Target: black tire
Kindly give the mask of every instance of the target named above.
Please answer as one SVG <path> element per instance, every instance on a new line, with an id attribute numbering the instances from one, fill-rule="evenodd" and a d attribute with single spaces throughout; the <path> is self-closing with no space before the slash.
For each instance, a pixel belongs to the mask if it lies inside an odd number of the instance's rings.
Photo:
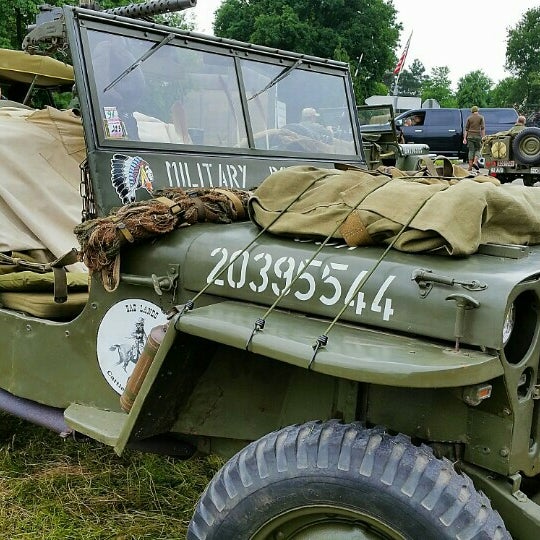
<path id="1" fill-rule="evenodd" d="M 358 423 L 345 425 L 337 422 L 311 423 L 288 427 L 270 434 L 251 444 L 237 454 L 215 475 L 198 502 L 188 530 L 187 540 L 299 540 L 333 538 L 377 538 L 437 540 L 462 538 L 473 539 L 506 539 L 511 538 L 500 517 L 483 494 L 477 492 L 469 478 L 458 474 L 448 460 L 436 458 L 428 446 L 415 447 L 405 435 L 390 436 L 380 429 L 366 429 Z"/>
<path id="2" fill-rule="evenodd" d="M 522 130 L 516 134 L 512 141 L 512 147 L 514 159 L 526 165 L 535 165 L 540 164 L 540 128 L 534 127 L 529 127 Z"/>
<path id="3" fill-rule="evenodd" d="M 496 178 L 503 184 L 507 183 L 511 183 L 513 181 L 518 177 L 516 176 L 505 174 L 497 173 Z"/>

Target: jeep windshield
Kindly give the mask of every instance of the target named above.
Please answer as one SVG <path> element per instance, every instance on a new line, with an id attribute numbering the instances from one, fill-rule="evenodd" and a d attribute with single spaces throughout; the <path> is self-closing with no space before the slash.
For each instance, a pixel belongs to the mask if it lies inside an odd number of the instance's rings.
<path id="1" fill-rule="evenodd" d="M 284 58 L 265 58 L 256 53 L 240 58 L 229 49 L 212 48 L 208 42 L 202 51 L 197 43 L 170 37 L 152 40 L 89 29 L 87 35 L 93 78 L 91 84 L 98 98 L 93 107 L 100 132 L 98 136 L 103 144 L 110 145 L 123 141 L 191 145 L 237 149 L 250 149 L 307 154 L 356 155 L 358 150 L 354 135 L 345 78 L 341 72 L 318 66 L 315 71 L 311 62 L 288 62 L 291 69 L 284 73 Z"/>
<path id="2" fill-rule="evenodd" d="M 152 190 L 168 187 L 193 188 L 228 188 L 251 189 L 273 172 L 286 166 L 305 165 L 333 167 L 336 162 L 366 166 L 361 146 L 350 73 L 346 63 L 303 55 L 185 31 L 145 21 L 137 21 L 101 12 L 66 6 L 62 9 L 74 69 L 87 150 L 87 164 L 98 216 L 107 212 L 120 203 L 112 170 L 119 174 L 119 162 L 144 164 L 152 178 Z M 130 176 L 130 170 L 121 169 L 122 175 Z"/>

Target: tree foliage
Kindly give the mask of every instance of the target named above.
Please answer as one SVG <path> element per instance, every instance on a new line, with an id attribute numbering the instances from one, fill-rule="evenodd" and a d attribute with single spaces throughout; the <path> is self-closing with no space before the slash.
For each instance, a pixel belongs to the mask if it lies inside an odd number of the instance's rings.
<path id="1" fill-rule="evenodd" d="M 398 83 L 399 89 L 398 95 L 414 97 L 420 97 L 422 93 L 422 88 L 424 84 L 428 79 L 424 65 L 418 59 L 414 59 L 409 69 L 404 69 L 400 75 Z"/>
<path id="2" fill-rule="evenodd" d="M 383 74 L 395 64 L 394 50 L 398 41 L 401 24 L 396 21 L 397 13 L 392 3 L 380 0 L 225 0 L 216 13 L 214 32 L 219 36 L 326 58 L 348 59 L 352 66 L 352 73 L 358 72 L 355 78 L 355 89 L 362 99 L 372 94 L 377 82 L 383 80 Z"/>
<path id="3" fill-rule="evenodd" d="M 523 96 L 526 92 L 522 81 L 514 77 L 507 77 L 494 86 L 489 93 L 489 106 L 494 107 L 511 107 L 513 106 L 519 110 Z"/>
<path id="4" fill-rule="evenodd" d="M 528 9 L 514 28 L 509 29 L 506 56 L 506 68 L 515 75 L 519 82 L 513 87 L 523 89 L 523 94 L 518 101 L 525 106 L 531 103 L 540 103 L 540 7 Z"/>
<path id="5" fill-rule="evenodd" d="M 481 107 L 485 107 L 489 106 L 489 94 L 490 90 L 493 85 L 493 81 L 485 74 L 480 70 L 476 70 L 460 78 L 458 82 L 458 89 L 456 93 L 456 97 L 457 103 L 460 108 L 469 108 L 474 105 Z"/>
<path id="6" fill-rule="evenodd" d="M 527 10 L 515 27 L 508 30 L 508 37 L 506 55 L 506 68 L 512 73 L 519 78 L 523 78 L 528 75 L 540 72 L 540 7 Z"/>
<path id="7" fill-rule="evenodd" d="M 456 107 L 456 100 L 451 89 L 451 82 L 449 76 L 450 69 L 446 66 L 440 66 L 432 69 L 431 73 L 424 83 L 422 89 L 422 101 L 429 99 L 433 99 L 437 100 L 441 107 Z"/>

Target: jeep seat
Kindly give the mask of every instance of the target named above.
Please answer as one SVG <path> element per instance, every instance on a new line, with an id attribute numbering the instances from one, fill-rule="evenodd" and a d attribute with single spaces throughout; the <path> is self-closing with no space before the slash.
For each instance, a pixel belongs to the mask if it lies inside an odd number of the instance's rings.
<path id="1" fill-rule="evenodd" d="M 0 275 L 0 308 L 15 310 L 35 317 L 54 320 L 69 320 L 74 318 L 83 310 L 88 298 L 88 274 L 84 272 L 67 272 L 68 298 L 64 303 L 55 303 L 53 295 L 54 278 L 52 272 L 42 274 L 30 271 L 23 271 Z"/>

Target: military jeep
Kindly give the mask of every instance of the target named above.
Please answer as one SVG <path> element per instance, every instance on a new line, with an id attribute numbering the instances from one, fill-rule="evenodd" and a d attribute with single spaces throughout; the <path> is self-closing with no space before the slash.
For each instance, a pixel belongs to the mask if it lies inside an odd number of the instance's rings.
<path id="1" fill-rule="evenodd" d="M 197 452 L 215 453 L 229 459 L 201 495 L 189 526 L 188 539 L 447 538 L 536 539 L 540 532 L 540 422 L 538 368 L 540 353 L 540 258 L 537 191 L 521 186 L 502 186 L 488 177 L 462 178 L 369 170 L 347 64 L 171 28 L 147 20 L 151 12 L 193 6 L 194 0 L 150 2 L 106 12 L 66 6 L 28 34 L 24 47 L 34 53 L 69 52 L 74 71 L 79 110 L 15 110 L 0 121 L 27 150 L 24 161 L 7 150 L 2 156 L 0 291 L 1 409 L 63 434 L 79 433 L 111 446 L 119 454 L 129 447 L 187 458 Z"/>
<path id="2" fill-rule="evenodd" d="M 405 143 L 401 128 L 396 126 L 393 105 L 365 105 L 357 107 L 358 117 L 362 138 L 363 148 L 368 168 L 375 169 L 381 166 L 392 166 L 404 171 L 415 171 L 422 167 L 423 159 L 436 157 L 430 151 L 429 146 L 425 144 L 411 143 Z"/>
<path id="3" fill-rule="evenodd" d="M 515 128 L 486 137 L 482 147 L 482 155 L 485 160 L 485 165 L 489 170 L 489 174 L 504 183 L 512 182 L 520 177 L 525 185 L 531 186 L 540 181 L 540 127 L 526 127 L 519 130 Z"/>

